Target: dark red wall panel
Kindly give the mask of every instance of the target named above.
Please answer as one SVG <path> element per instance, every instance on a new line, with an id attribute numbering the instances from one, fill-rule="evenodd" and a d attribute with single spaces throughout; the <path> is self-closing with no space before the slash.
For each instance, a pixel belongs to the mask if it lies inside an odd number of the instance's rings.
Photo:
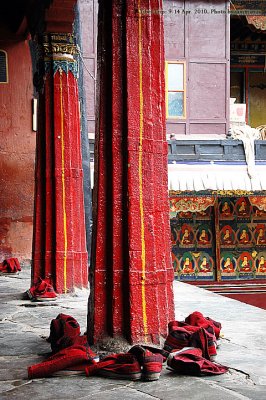
<path id="1" fill-rule="evenodd" d="M 0 261 L 7 257 L 14 256 L 18 257 L 20 261 L 27 260 L 31 258 L 34 179 L 35 142 L 36 137 L 32 129 L 32 101 L 33 89 L 30 51 L 27 41 L 4 41 L 0 39 L 0 49 L 6 51 L 8 60 L 8 83 L 0 83 L 0 180 L 1 184 L 0 197 Z"/>

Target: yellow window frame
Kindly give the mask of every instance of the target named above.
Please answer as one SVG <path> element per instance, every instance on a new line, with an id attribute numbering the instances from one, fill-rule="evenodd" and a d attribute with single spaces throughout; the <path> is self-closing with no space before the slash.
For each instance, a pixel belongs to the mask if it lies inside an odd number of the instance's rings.
<path id="1" fill-rule="evenodd" d="M 165 79 L 166 91 L 165 89 L 166 97 L 166 118 L 169 119 L 173 119 L 182 120 L 186 119 L 186 65 L 185 61 L 166 61 L 165 64 Z M 168 65 L 170 64 L 182 64 L 183 66 L 183 90 L 168 90 Z M 168 109 L 168 93 L 170 92 L 179 93 L 183 93 L 183 115 L 181 116 L 169 116 Z"/>

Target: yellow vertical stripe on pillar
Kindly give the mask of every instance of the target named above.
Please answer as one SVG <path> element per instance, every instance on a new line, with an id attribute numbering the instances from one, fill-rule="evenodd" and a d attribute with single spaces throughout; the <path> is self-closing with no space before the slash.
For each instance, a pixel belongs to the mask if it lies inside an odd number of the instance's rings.
<path id="1" fill-rule="evenodd" d="M 63 219 L 63 223 L 64 245 L 64 272 L 63 270 L 64 276 L 64 293 L 68 292 L 67 291 L 67 249 L 68 245 L 67 238 L 67 226 L 66 203 L 65 180 L 65 158 L 64 129 L 64 123 L 63 100 L 63 95 L 62 74 L 62 70 L 60 67 L 59 71 L 60 77 L 60 111 L 61 133 L 61 145 L 62 179 L 62 201 Z"/>
<path id="2" fill-rule="evenodd" d="M 139 200 L 140 208 L 141 230 L 141 254 L 142 272 L 141 276 L 142 292 L 142 302 L 143 324 L 144 333 L 146 342 L 146 336 L 148 333 L 147 321 L 146 300 L 145 282 L 146 268 L 146 260 L 145 237 L 144 217 L 143 196 L 143 172 L 142 168 L 143 158 L 143 132 L 144 128 L 143 121 L 144 116 L 143 113 L 143 78 L 142 51 L 142 29 L 141 6 L 141 2 L 142 1 L 138 0 L 138 44 L 139 66 L 139 100 L 140 104 L 139 121 L 139 156 L 138 160 L 139 182 Z"/>

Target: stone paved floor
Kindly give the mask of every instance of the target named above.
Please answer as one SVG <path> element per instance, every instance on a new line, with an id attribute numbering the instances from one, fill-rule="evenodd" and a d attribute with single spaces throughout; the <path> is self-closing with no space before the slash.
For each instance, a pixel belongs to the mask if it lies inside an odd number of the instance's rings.
<path id="1" fill-rule="evenodd" d="M 29 288 L 30 276 L 30 269 L 25 266 L 19 276 L 13 277 L 0 276 L 0 399 L 37 400 L 63 399 L 132 400 L 136 399 L 187 400 L 203 400 L 207 399 L 224 400 L 243 399 L 266 400 L 266 311 L 204 290 L 193 286 L 178 282 L 174 282 L 176 319 L 182 320 L 190 313 L 197 310 L 208 316 L 221 322 L 223 327 L 222 331 L 224 336 L 221 342 L 216 361 L 229 366 L 230 370 L 226 374 L 214 377 L 202 377 L 178 376 L 164 368 L 158 382 L 133 382 L 96 377 L 74 376 L 27 380 L 27 367 L 42 360 L 50 351 L 50 346 L 46 339 L 49 335 L 50 323 L 60 312 L 72 315 L 80 323 L 82 332 L 86 330 L 86 316 L 88 292 L 84 289 L 71 296 L 62 296 L 52 304 L 34 303 L 23 299 L 22 293 Z"/>

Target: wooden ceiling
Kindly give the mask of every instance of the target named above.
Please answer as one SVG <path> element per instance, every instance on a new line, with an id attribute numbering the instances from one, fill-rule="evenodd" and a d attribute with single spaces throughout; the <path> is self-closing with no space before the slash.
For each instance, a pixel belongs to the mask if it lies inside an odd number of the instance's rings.
<path id="1" fill-rule="evenodd" d="M 0 34 L 2 27 L 3 28 L 14 35 L 26 38 L 29 33 L 33 36 L 37 33 L 48 32 L 55 32 L 59 33 L 68 32 L 72 32 L 73 28 L 73 24 L 75 17 L 75 7 L 77 0 L 0 0 Z"/>

